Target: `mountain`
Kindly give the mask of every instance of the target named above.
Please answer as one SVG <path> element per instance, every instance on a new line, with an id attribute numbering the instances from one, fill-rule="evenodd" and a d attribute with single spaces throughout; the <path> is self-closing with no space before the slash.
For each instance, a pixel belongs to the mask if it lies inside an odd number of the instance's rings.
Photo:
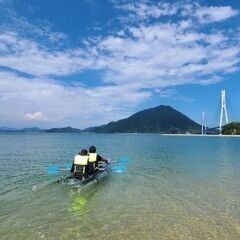
<path id="1" fill-rule="evenodd" d="M 19 132 L 23 132 L 30 133 L 35 132 L 33 133 L 42 132 L 45 131 L 41 129 L 36 127 L 30 128 L 25 128 L 21 129 L 13 128 L 4 127 L 0 127 L 0 132 L 17 132 L 15 133 Z"/>
<path id="2" fill-rule="evenodd" d="M 230 123 L 224 126 L 222 130 L 222 134 L 225 135 L 240 135 L 240 123 L 238 122 L 233 122 L 231 123 Z"/>
<path id="3" fill-rule="evenodd" d="M 40 132 L 53 133 L 68 133 L 66 132 L 73 133 L 79 133 L 83 131 L 81 130 L 76 128 L 68 127 L 60 128 L 42 129 L 36 127 L 28 128 L 18 129 L 16 128 L 0 127 L 0 132 L 4 132 L 21 133 L 36 133 Z"/>
<path id="4" fill-rule="evenodd" d="M 189 118 L 173 108 L 169 106 L 160 105 L 156 107 L 147 109 L 136 113 L 129 117 L 115 122 L 111 122 L 105 125 L 85 129 L 84 132 L 109 133 L 167 133 L 171 134 L 176 133 L 174 134 L 181 133 L 200 133 L 201 129 L 201 126 Z"/>
<path id="5" fill-rule="evenodd" d="M 41 132 L 45 131 L 41 129 L 36 127 L 32 127 L 34 128 L 24 128 L 19 130 L 19 131 L 26 132 Z"/>
<path id="6" fill-rule="evenodd" d="M 69 127 L 65 127 L 63 128 L 54 128 L 45 130 L 46 133 L 78 133 L 82 132 L 82 130 L 75 128 Z"/>
<path id="7" fill-rule="evenodd" d="M 0 131 L 4 131 L 2 132 L 9 131 L 15 131 L 18 129 L 16 128 L 2 127 L 0 127 Z"/>

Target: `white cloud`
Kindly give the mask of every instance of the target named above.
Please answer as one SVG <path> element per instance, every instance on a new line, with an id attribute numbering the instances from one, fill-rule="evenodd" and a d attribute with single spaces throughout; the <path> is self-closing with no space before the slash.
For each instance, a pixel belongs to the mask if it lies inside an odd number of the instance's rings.
<path id="1" fill-rule="evenodd" d="M 237 15 L 239 14 L 239 11 L 236 10 L 229 6 L 224 6 L 219 7 L 201 7 L 196 10 L 196 16 L 201 23 L 208 23 L 222 21 Z"/>
<path id="2" fill-rule="evenodd" d="M 52 50 L 39 44 L 32 40 L 20 37 L 18 34 L 10 32 L 0 33 L 0 65 L 39 77 L 48 76 L 62 76 L 80 72 L 89 69 L 99 69 L 105 71 L 104 78 L 104 82 L 110 82 L 114 84 L 122 84 L 128 82 L 135 82 L 137 78 L 139 87 L 148 88 L 159 87 L 168 85 L 204 82 L 205 76 L 214 73 L 225 73 L 235 69 L 238 62 L 239 47 L 229 44 L 230 38 L 221 31 L 214 30 L 214 33 L 204 33 L 194 26 L 191 19 L 180 20 L 174 23 L 170 22 L 162 23 L 157 22 L 150 24 L 139 23 L 137 27 L 130 24 L 125 30 L 118 31 L 116 35 L 108 36 L 103 39 L 99 38 L 87 40 L 84 40 L 85 48 L 77 47 L 73 49 Z M 167 4 L 158 4 L 150 7 L 169 9 L 171 5 Z M 147 9 L 151 5 L 144 3 L 136 3 L 142 9 Z M 130 11 L 134 7 L 130 4 L 121 6 L 121 7 Z M 226 56 L 225 52 L 231 52 L 231 56 Z M 58 34 L 52 35 L 56 37 L 65 37 Z M 179 4 L 173 4 L 176 8 L 180 6 Z M 198 11 L 204 7 L 198 6 Z M 173 14 L 173 12 L 165 14 Z"/>
<path id="3" fill-rule="evenodd" d="M 128 12 L 135 15 L 135 17 L 137 17 L 144 20 L 145 19 L 150 17 L 157 18 L 161 17 L 162 16 L 168 16 L 176 14 L 178 9 L 178 4 L 174 4 L 166 3 L 161 2 L 156 5 L 152 4 L 150 1 L 146 2 L 137 1 L 133 3 L 131 3 L 116 5 L 117 8 Z"/>
<path id="4" fill-rule="evenodd" d="M 211 33 L 207 34 L 193 30 L 184 30 L 176 24 L 170 24 L 152 24 L 151 26 L 141 25 L 138 27 L 133 27 L 129 28 L 130 35 L 133 35 L 133 39 L 131 36 L 126 37 L 110 36 L 103 40 L 99 45 L 100 50 L 107 52 L 109 57 L 107 59 L 108 69 L 105 73 L 105 81 L 117 84 L 136 83 L 142 88 L 155 88 L 171 86 L 183 84 L 200 84 L 211 83 L 209 75 L 223 74 L 228 72 L 235 71 L 239 61 L 238 55 L 240 51 L 240 47 L 235 45 L 228 44 L 229 38 L 220 32 Z M 216 82 L 214 78 L 213 83 Z"/>
<path id="5" fill-rule="evenodd" d="M 155 92 L 163 98 L 169 98 L 182 101 L 187 102 L 193 102 L 194 100 L 194 99 L 187 97 L 179 93 L 176 89 L 172 88 L 167 88 L 169 89 L 155 89 Z"/>
<path id="6" fill-rule="evenodd" d="M 50 41 L 56 42 L 61 41 L 67 39 L 67 36 L 65 34 L 58 32 L 55 32 L 48 34 L 48 37 Z"/>
<path id="7" fill-rule="evenodd" d="M 76 87 L 66 86 L 48 79 L 28 79 L 9 72 L 0 72 L 0 109 L 1 121 L 9 120 L 9 119 L 13 120 L 17 123 L 26 120 L 35 120 L 39 122 L 41 121 L 49 126 L 70 125 L 77 127 L 84 127 L 103 123 L 126 116 L 130 113 L 132 108 L 149 97 L 150 93 L 143 91 L 139 91 L 126 85 L 124 86 L 114 86 L 90 88 L 85 88 L 80 86 Z"/>
<path id="8" fill-rule="evenodd" d="M 156 4 L 151 1 L 134 1 L 134 3 L 124 3 L 120 4 L 115 2 L 115 7 L 128 13 L 129 20 L 145 20 L 149 18 L 157 19 L 165 16 L 172 17 L 170 16 L 179 17 L 183 16 L 186 17 L 191 17 L 196 18 L 201 23 L 207 23 L 223 21 L 235 16 L 239 14 L 238 10 L 234 9 L 230 6 L 213 6 L 205 7 L 207 6 L 202 6 L 197 2 L 192 2 L 186 1 L 171 3 L 164 2 L 160 2 Z"/>
<path id="9" fill-rule="evenodd" d="M 41 46 L 37 43 L 31 40 L 19 37 L 16 33 L 8 32 L 0 34 L 0 66 L 8 67 L 16 70 L 37 76 L 55 75 L 59 76 L 64 75 L 82 71 L 81 70 L 94 67 L 94 56 L 89 57 L 88 53 L 80 48 L 72 49 L 64 51 L 53 51 L 43 46 Z"/>
<path id="10" fill-rule="evenodd" d="M 33 121 L 47 121 L 47 119 L 41 111 L 40 111 L 33 113 L 29 113 L 25 114 L 25 116 L 26 120 Z"/>

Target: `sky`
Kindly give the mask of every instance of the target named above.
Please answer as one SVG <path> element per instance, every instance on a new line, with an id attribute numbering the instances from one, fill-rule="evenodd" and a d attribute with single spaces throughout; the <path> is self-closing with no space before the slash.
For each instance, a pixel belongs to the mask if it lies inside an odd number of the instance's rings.
<path id="1" fill-rule="evenodd" d="M 202 113 L 204 110 L 208 127 L 219 126 L 221 101 L 220 96 L 221 89 L 225 89 L 229 121 L 240 121 L 240 1 L 234 0 L 195 1 L 111 0 L 0 0 L 0 126 L 17 127 L 38 127 L 45 128 L 71 126 L 81 128 L 103 124 L 127 117 L 140 110 L 161 105 L 170 105 L 200 124 Z"/>

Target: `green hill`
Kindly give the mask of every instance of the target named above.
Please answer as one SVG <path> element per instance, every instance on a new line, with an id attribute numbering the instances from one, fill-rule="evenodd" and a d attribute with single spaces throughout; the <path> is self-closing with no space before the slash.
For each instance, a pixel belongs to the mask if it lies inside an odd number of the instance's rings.
<path id="1" fill-rule="evenodd" d="M 45 132 L 50 133 L 79 133 L 83 132 L 79 129 L 70 127 L 65 127 L 63 128 L 54 128 L 45 130 Z"/>
<path id="2" fill-rule="evenodd" d="M 105 125 L 85 129 L 84 132 L 109 133 L 167 133 L 171 134 L 175 133 L 200 133 L 201 129 L 201 126 L 189 118 L 178 111 L 169 106 L 160 105 L 160 106 L 153 108 L 143 110 L 134 114 L 128 118 L 120 120 L 115 122 L 111 122 Z"/>
<path id="3" fill-rule="evenodd" d="M 240 123 L 238 122 L 233 122 L 231 123 L 230 123 L 224 126 L 222 130 L 222 134 L 225 135 L 240 135 Z"/>

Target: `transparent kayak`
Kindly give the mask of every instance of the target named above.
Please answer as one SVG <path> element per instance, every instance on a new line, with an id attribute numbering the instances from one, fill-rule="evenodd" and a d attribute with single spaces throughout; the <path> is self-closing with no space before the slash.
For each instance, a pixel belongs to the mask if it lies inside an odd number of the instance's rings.
<path id="1" fill-rule="evenodd" d="M 62 184 L 79 187 L 84 186 L 84 187 L 89 185 L 96 184 L 97 184 L 107 177 L 110 174 L 111 170 L 110 163 L 107 163 L 100 166 L 98 171 L 95 173 L 82 180 L 80 180 L 76 178 L 73 176 L 68 176 L 58 181 L 61 182 Z"/>

